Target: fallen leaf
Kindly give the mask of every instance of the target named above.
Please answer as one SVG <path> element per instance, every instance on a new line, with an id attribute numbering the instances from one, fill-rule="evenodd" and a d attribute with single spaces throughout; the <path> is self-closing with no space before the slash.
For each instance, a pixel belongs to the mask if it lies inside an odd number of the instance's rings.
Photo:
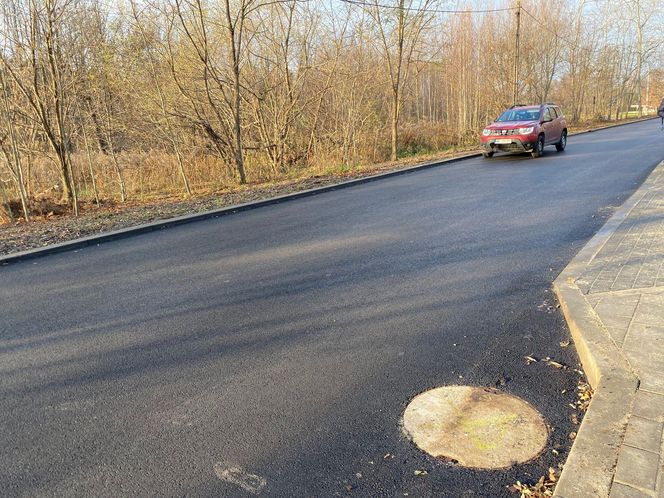
<path id="1" fill-rule="evenodd" d="M 545 476 L 541 476 L 536 483 L 531 485 L 523 483 L 519 481 L 515 484 L 508 486 L 509 490 L 516 493 L 520 493 L 521 498 L 547 498 L 553 496 L 553 490 L 557 481 L 557 477 L 555 469 L 549 468 L 548 474 Z"/>
<path id="2" fill-rule="evenodd" d="M 586 412 L 590 404 L 594 392 L 591 386 L 587 382 L 580 380 L 577 386 L 577 393 L 578 399 L 575 404 L 574 408 L 578 410 L 582 413 Z"/>
<path id="3" fill-rule="evenodd" d="M 527 363 L 527 365 L 530 365 L 532 363 L 537 362 L 539 361 L 535 358 L 529 355 L 524 357 L 526 359 Z"/>

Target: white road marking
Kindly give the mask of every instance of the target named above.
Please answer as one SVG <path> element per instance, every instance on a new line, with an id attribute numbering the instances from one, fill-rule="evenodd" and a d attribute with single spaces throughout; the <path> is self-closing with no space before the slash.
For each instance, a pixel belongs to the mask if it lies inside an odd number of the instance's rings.
<path id="1" fill-rule="evenodd" d="M 47 405 L 46 409 L 58 411 L 82 411 L 88 408 L 91 408 L 95 406 L 95 402 L 91 400 L 84 400 L 82 401 L 77 401 L 65 402 L 54 405 Z"/>
<path id="2" fill-rule="evenodd" d="M 263 490 L 267 483 L 265 479 L 258 475 L 247 472 L 239 466 L 228 465 L 222 462 L 218 462 L 214 464 L 214 471 L 217 477 L 221 480 L 238 486 L 250 493 L 257 495 Z"/>

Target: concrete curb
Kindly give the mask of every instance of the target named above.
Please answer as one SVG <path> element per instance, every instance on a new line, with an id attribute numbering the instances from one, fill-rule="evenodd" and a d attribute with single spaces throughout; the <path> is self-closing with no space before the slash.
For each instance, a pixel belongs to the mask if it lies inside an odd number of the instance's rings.
<path id="1" fill-rule="evenodd" d="M 614 344 L 609 334 L 577 285 L 575 281 L 633 209 L 648 191 L 650 182 L 647 178 L 642 186 L 621 206 L 600 230 L 579 252 L 554 282 L 554 289 L 559 300 L 588 380 L 595 392 L 589 409 L 584 418 L 561 475 L 554 496 L 563 498 L 584 497 L 608 497 L 613 480 L 614 472 L 639 380 L 622 354 Z M 653 171 L 664 167 L 664 160 Z"/>
<path id="2" fill-rule="evenodd" d="M 124 238 L 184 224 L 223 216 L 296 199 L 366 183 L 386 178 L 453 163 L 481 156 L 481 152 L 476 152 L 453 158 L 422 163 L 417 165 L 316 188 L 256 201 L 245 203 L 193 214 L 176 217 L 84 237 L 39 248 L 32 249 L 11 254 L 0 257 L 0 265 L 4 266 L 16 262 L 81 248 L 105 242 Z M 578 135 L 655 119 L 651 117 L 632 121 L 609 125 L 599 128 L 572 133 L 570 135 Z"/>

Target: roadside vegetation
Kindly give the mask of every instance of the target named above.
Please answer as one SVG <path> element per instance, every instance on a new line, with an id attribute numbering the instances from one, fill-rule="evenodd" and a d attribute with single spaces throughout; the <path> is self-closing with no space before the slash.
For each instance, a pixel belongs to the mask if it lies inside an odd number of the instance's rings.
<path id="1" fill-rule="evenodd" d="M 106 3 L 99 0 L 5 0 L 0 7 L 0 224 L 0 240 L 11 237 L 6 228 L 82 215 L 101 218 L 147 205 L 162 216 L 172 213 L 164 207 L 191 197 L 197 205 L 225 205 L 266 192 L 283 193 L 322 182 L 399 166 L 427 158 L 447 157 L 474 148 L 479 130 L 512 102 L 515 85 L 519 102 L 557 101 L 573 126 L 582 127 L 649 113 L 664 95 L 661 21 L 664 9 L 658 0 L 523 1 L 519 10 L 509 1 L 456 3 L 439 0 L 331 0 L 327 2 L 247 0 L 127 0 Z M 520 17 L 518 77 L 513 74 L 517 13 Z"/>
<path id="2" fill-rule="evenodd" d="M 478 152 L 475 146 L 453 146 L 441 151 L 428 154 L 420 153 L 401 158 L 395 162 L 389 161 L 376 164 L 344 164 L 328 168 L 320 172 L 314 169 L 295 170 L 279 179 L 247 184 L 232 184 L 214 190 L 202 189 L 191 196 L 183 196 L 180 192 L 153 193 L 131 198 L 123 202 L 112 197 L 100 199 L 98 203 L 90 198 L 78 202 L 78 215 L 74 216 L 66 200 L 46 196 L 42 196 L 32 201 L 31 221 L 27 224 L 24 219 L 15 217 L 13 222 L 0 224 L 0 256 L 118 229 L 126 228 L 149 222 L 188 214 L 192 214 L 338 183 L 344 181 L 414 166 L 430 161 L 443 160 Z M 579 131 L 605 126 L 604 122 L 593 122 L 587 121 L 578 126 Z M 20 200 L 12 200 L 13 210 L 20 213 Z M 577 127 L 570 127 L 574 132 Z"/>

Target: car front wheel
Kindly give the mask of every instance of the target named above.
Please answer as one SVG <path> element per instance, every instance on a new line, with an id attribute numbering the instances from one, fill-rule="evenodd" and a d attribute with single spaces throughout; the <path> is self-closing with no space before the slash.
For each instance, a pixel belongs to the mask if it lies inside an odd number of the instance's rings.
<path id="1" fill-rule="evenodd" d="M 490 152 L 482 152 L 483 157 L 485 158 L 489 158 L 493 157 L 494 153 L 493 151 L 488 151 Z"/>
<path id="2" fill-rule="evenodd" d="M 531 153 L 532 158 L 537 158 L 541 156 L 543 153 L 545 141 L 545 137 L 542 133 L 541 135 L 539 135 L 538 139 Z"/>
<path id="3" fill-rule="evenodd" d="M 556 144 L 556 148 L 558 152 L 564 151 L 566 146 L 567 140 L 567 131 L 563 130 L 560 141 Z"/>

